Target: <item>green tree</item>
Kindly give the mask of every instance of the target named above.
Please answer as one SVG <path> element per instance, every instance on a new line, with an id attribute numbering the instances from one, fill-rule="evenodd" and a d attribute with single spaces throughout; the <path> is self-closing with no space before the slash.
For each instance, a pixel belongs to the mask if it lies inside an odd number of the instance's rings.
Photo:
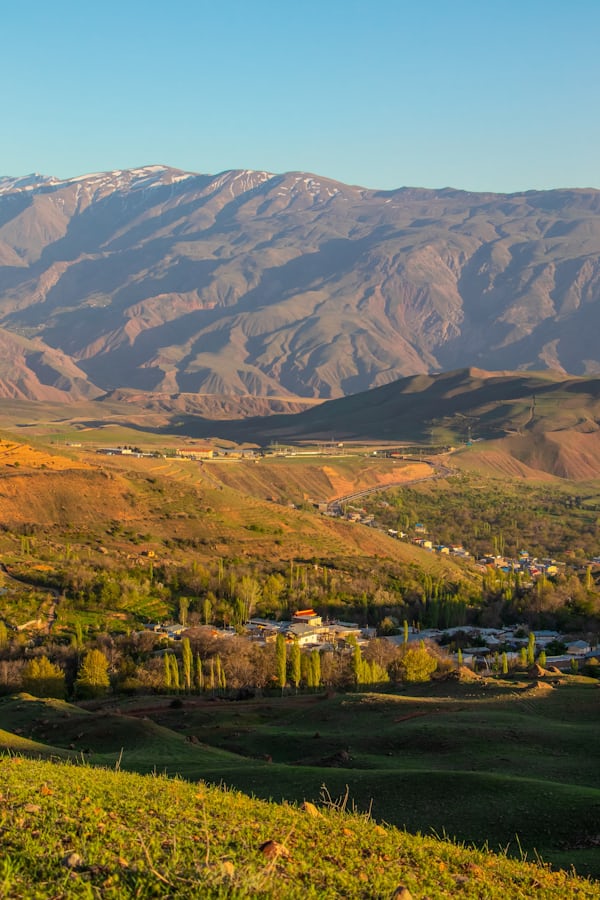
<path id="1" fill-rule="evenodd" d="M 278 685 L 283 693 L 287 680 L 287 659 L 286 640 L 284 634 L 279 632 L 276 638 L 276 675 Z"/>
<path id="2" fill-rule="evenodd" d="M 528 638 L 527 657 L 527 665 L 533 665 L 535 658 L 535 645 L 536 647 L 535 634 L 531 631 Z"/>
<path id="3" fill-rule="evenodd" d="M 92 649 L 84 656 L 83 661 L 76 680 L 76 691 L 78 696 L 87 697 L 96 697 L 106 693 L 110 685 L 108 670 L 108 661 L 103 652 L 97 649 Z"/>
<path id="4" fill-rule="evenodd" d="M 248 575 L 244 575 L 237 586 L 237 595 L 242 604 L 243 616 L 242 624 L 246 623 L 252 615 L 255 607 L 261 596 L 261 589 L 256 579 Z"/>
<path id="5" fill-rule="evenodd" d="M 0 620 L 0 649 L 5 648 L 8 644 L 8 633 L 6 625 L 4 621 Z"/>
<path id="6" fill-rule="evenodd" d="M 23 670 L 22 683 L 24 691 L 38 697 L 50 697 L 63 699 L 65 695 L 65 674 L 59 666 L 51 663 L 44 654 L 43 656 L 28 661 Z"/>
<path id="7" fill-rule="evenodd" d="M 404 644 L 407 645 L 409 640 L 409 628 L 408 621 L 405 619 L 403 623 Z"/>
<path id="8" fill-rule="evenodd" d="M 204 690 L 205 682 L 201 659 L 200 654 L 196 654 L 195 673 L 195 685 L 198 692 L 202 692 Z"/>
<path id="9" fill-rule="evenodd" d="M 318 688 L 321 683 L 321 659 L 319 649 L 314 649 L 311 653 L 311 661 L 312 675 L 313 687 Z"/>
<path id="10" fill-rule="evenodd" d="M 400 660 L 400 672 L 404 681 L 409 682 L 422 682 L 429 681 L 430 677 L 437 668 L 437 661 L 428 651 L 425 647 L 417 646 L 409 646 L 403 654 Z"/>
<path id="11" fill-rule="evenodd" d="M 507 675 L 509 671 L 507 652 L 506 654 L 505 650 L 502 654 L 502 670 L 501 670 L 503 675 Z"/>
<path id="12" fill-rule="evenodd" d="M 202 614 L 205 625 L 209 625 L 212 620 L 212 611 L 216 602 L 216 597 L 210 590 L 204 598 L 202 604 Z"/>
<path id="13" fill-rule="evenodd" d="M 179 621 L 185 628 L 187 625 L 188 614 L 189 608 L 189 598 L 182 596 L 179 599 L 178 607 L 179 605 Z"/>
<path id="14" fill-rule="evenodd" d="M 163 662 L 164 670 L 163 677 L 165 689 L 170 692 L 172 685 L 172 680 L 170 660 L 170 654 L 165 654 L 163 657 Z"/>
<path id="15" fill-rule="evenodd" d="M 301 654 L 299 642 L 296 638 L 292 644 L 290 650 L 291 680 L 297 692 L 301 679 Z"/>
<path id="16" fill-rule="evenodd" d="M 545 668 L 547 662 L 547 658 L 545 650 L 541 650 L 538 657 L 538 664 L 543 668 Z"/>
<path id="17" fill-rule="evenodd" d="M 180 688 L 180 675 L 178 661 L 174 653 L 170 653 L 168 656 L 170 666 L 171 674 L 171 683 L 172 689 L 178 692 Z"/>
<path id="18" fill-rule="evenodd" d="M 193 656 L 189 638 L 185 637 L 182 640 L 182 664 L 183 686 L 186 691 L 190 691 L 192 686 L 193 662 Z"/>
<path id="19" fill-rule="evenodd" d="M 211 675 L 213 686 L 221 690 L 226 690 L 226 677 L 220 656 L 217 654 L 214 659 L 214 670 L 211 666 Z M 211 658 L 211 663 L 213 662 Z"/>

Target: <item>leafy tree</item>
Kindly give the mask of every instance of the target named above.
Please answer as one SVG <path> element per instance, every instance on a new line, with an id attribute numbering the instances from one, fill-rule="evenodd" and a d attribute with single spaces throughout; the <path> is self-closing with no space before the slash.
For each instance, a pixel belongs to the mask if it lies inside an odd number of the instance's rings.
<path id="1" fill-rule="evenodd" d="M 216 603 L 216 598 L 213 592 L 209 591 L 204 598 L 202 604 L 202 615 L 205 625 L 210 625 L 212 618 L 212 611 Z"/>
<path id="2" fill-rule="evenodd" d="M 192 684 L 193 657 L 189 638 L 185 637 L 182 640 L 182 663 L 183 685 L 185 690 L 190 691 Z"/>
<path id="3" fill-rule="evenodd" d="M 292 644 L 290 650 L 291 680 L 297 692 L 301 679 L 301 655 L 300 646 L 297 638 Z"/>
<path id="4" fill-rule="evenodd" d="M 108 660 L 102 651 L 96 649 L 92 649 L 85 655 L 76 680 L 76 691 L 79 696 L 94 697 L 102 695 L 108 690 L 110 683 L 108 672 Z"/>
<path id="5" fill-rule="evenodd" d="M 51 663 L 45 655 L 27 662 L 23 671 L 23 690 L 38 697 L 53 697 L 63 699 L 65 695 L 65 674 L 59 666 Z"/>
<path id="6" fill-rule="evenodd" d="M 217 654 L 214 661 L 214 668 L 213 681 L 217 688 L 221 690 L 225 690 L 227 685 L 225 673 L 220 656 Z"/>
<path id="7" fill-rule="evenodd" d="M 187 626 L 188 613 L 189 609 L 189 598 L 183 596 L 179 598 L 178 607 L 179 605 L 179 620 L 181 624 L 185 627 Z"/>
<path id="8" fill-rule="evenodd" d="M 425 646 L 419 646 L 409 645 L 402 653 L 397 663 L 393 664 L 392 673 L 397 680 L 403 680 L 407 682 L 422 682 L 429 681 L 431 676 L 436 670 L 438 666 L 438 662 L 428 651 Z"/>
<path id="9" fill-rule="evenodd" d="M 179 691 L 180 687 L 180 675 L 178 661 L 174 653 L 169 653 L 167 656 L 169 662 L 171 674 L 171 685 L 173 690 Z"/>
<path id="10" fill-rule="evenodd" d="M 164 685 L 167 691 L 171 690 L 172 684 L 172 680 L 170 660 L 170 654 L 166 654 L 163 656 L 164 676 Z"/>
<path id="11" fill-rule="evenodd" d="M 6 647 L 8 643 L 8 633 L 6 625 L 4 621 L 0 620 L 0 650 Z"/>
<path id="12" fill-rule="evenodd" d="M 535 638 L 535 634 L 531 631 L 528 638 L 527 657 L 527 665 L 533 665 L 535 658 L 535 644 L 536 646 Z"/>
<path id="13" fill-rule="evenodd" d="M 316 689 L 321 685 L 321 662 L 319 650 L 315 649 L 311 653 L 311 659 L 312 677 L 313 685 Z"/>
<path id="14" fill-rule="evenodd" d="M 196 689 L 200 692 L 204 690 L 205 682 L 201 659 L 200 654 L 196 654 L 195 675 L 195 683 Z"/>
<path id="15" fill-rule="evenodd" d="M 277 683 L 283 693 L 287 679 L 286 673 L 287 665 L 286 641 L 283 633 L 279 632 L 276 638 L 276 669 Z"/>
<path id="16" fill-rule="evenodd" d="M 237 595 L 242 604 L 243 616 L 242 625 L 252 616 L 254 609 L 261 596 L 261 589 L 259 584 L 256 579 L 248 575 L 244 575 L 237 586 Z"/>
<path id="17" fill-rule="evenodd" d="M 507 652 L 506 654 L 505 650 L 502 654 L 502 673 L 503 675 L 507 675 L 509 671 Z"/>

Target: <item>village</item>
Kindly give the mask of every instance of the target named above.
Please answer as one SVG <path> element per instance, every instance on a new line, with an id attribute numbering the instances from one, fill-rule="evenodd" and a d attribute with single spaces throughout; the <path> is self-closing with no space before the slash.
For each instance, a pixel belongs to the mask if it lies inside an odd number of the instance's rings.
<path id="1" fill-rule="evenodd" d="M 486 628 L 467 625 L 442 629 L 433 628 L 423 629 L 405 624 L 400 634 L 386 635 L 380 638 L 394 645 L 429 645 L 446 652 L 455 665 L 467 665 L 479 671 L 489 671 L 498 666 L 499 654 L 505 654 L 509 666 L 523 661 L 525 650 L 539 658 L 542 653 L 545 664 L 561 670 L 575 671 L 596 656 L 597 644 L 594 640 L 572 639 L 556 630 L 540 630 L 532 633 L 524 624 L 506 628 Z M 296 611 L 289 622 L 256 617 L 249 618 L 241 633 L 251 641 L 263 646 L 275 642 L 279 634 L 283 634 L 288 644 L 297 643 L 303 650 L 325 652 L 349 652 L 356 646 L 364 649 L 369 642 L 379 638 L 376 628 L 362 627 L 357 623 L 334 620 L 325 620 L 313 608 Z M 186 636 L 187 627 L 181 624 L 169 624 L 148 623 L 144 629 L 172 641 L 179 641 Z M 232 627 L 209 627 L 214 638 L 230 638 L 239 633 Z"/>

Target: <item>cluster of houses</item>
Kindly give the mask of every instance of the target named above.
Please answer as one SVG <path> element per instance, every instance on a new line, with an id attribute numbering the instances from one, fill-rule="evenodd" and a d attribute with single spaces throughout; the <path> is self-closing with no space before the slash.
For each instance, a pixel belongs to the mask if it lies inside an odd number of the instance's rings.
<path id="1" fill-rule="evenodd" d="M 509 662 L 518 662 L 522 648 L 528 648 L 530 639 L 528 629 L 523 626 L 508 628 L 483 628 L 467 626 L 459 626 L 445 629 L 418 629 L 411 626 L 406 634 L 387 636 L 386 640 L 395 645 L 417 643 L 424 641 L 436 644 L 442 649 L 455 642 L 468 643 L 459 651 L 463 664 L 489 668 L 489 660 L 505 651 Z M 338 621 L 326 621 L 312 609 L 304 609 L 295 613 L 289 622 L 252 617 L 245 626 L 245 636 L 262 645 L 275 641 L 278 634 L 283 634 L 289 643 L 297 641 L 304 649 L 331 650 L 346 646 L 350 637 L 361 646 L 376 636 L 376 628 L 361 628 L 357 623 Z M 572 668 L 574 659 L 580 664 L 596 656 L 598 652 L 587 640 L 568 640 L 559 631 L 543 630 L 534 633 L 536 655 L 552 645 L 563 644 L 565 648 L 562 654 L 547 655 L 546 664 L 561 669 Z M 183 624 L 165 625 L 150 622 L 145 629 L 171 640 L 180 641 L 186 630 Z M 230 637 L 236 633 L 233 628 L 213 629 L 215 636 Z M 457 660 L 458 650 L 453 655 Z"/>
<path id="2" fill-rule="evenodd" d="M 422 523 L 416 523 L 412 529 L 412 537 L 406 532 L 388 528 L 387 533 L 390 537 L 409 541 L 422 549 L 467 560 L 473 560 L 482 572 L 489 568 L 499 569 L 505 573 L 522 573 L 534 580 L 542 575 L 555 576 L 565 567 L 565 563 L 552 558 L 538 558 L 533 556 L 526 550 L 519 551 L 518 557 L 514 558 L 497 555 L 487 555 L 475 561 L 470 553 L 462 544 L 436 544 L 428 535 L 426 526 Z M 374 515 L 368 514 L 363 510 L 349 508 L 342 514 L 347 520 L 370 527 L 379 527 Z M 594 557 L 591 561 L 594 566 L 600 564 L 600 557 Z"/>
<path id="3" fill-rule="evenodd" d="M 444 629 L 425 629 L 420 631 L 413 628 L 409 628 L 408 642 L 430 641 L 444 648 L 458 638 L 467 639 L 472 644 L 461 649 L 462 662 L 467 666 L 479 662 L 486 669 L 488 659 L 493 658 L 497 653 L 506 652 L 509 662 L 517 662 L 520 657 L 521 648 L 527 648 L 530 640 L 528 628 L 521 625 L 511 628 L 485 628 L 462 626 Z M 546 665 L 564 669 L 572 667 L 573 660 L 583 663 L 597 655 L 598 651 L 589 641 L 581 639 L 575 640 L 566 639 L 560 632 L 553 630 L 534 631 L 536 655 L 552 645 L 564 645 L 564 653 L 553 655 L 547 654 Z M 405 641 L 405 635 L 395 635 L 387 638 L 391 643 L 399 644 Z"/>
<path id="4" fill-rule="evenodd" d="M 317 648 L 321 650 L 337 648 L 351 636 L 356 639 L 358 643 L 362 643 L 376 636 L 376 628 L 361 628 L 357 623 L 337 621 L 325 621 L 312 609 L 305 609 L 295 613 L 290 621 L 278 621 L 254 617 L 247 622 L 244 630 L 245 636 L 256 642 L 263 644 L 274 642 L 281 632 L 289 643 L 297 641 L 300 646 L 308 649 Z M 169 624 L 149 623 L 144 626 L 145 630 L 171 640 L 181 640 L 186 630 L 186 626 L 179 624 Z M 214 636 L 229 637 L 236 633 L 234 629 L 230 628 L 213 628 Z"/>
<path id="5" fill-rule="evenodd" d="M 283 633 L 288 642 L 297 641 L 301 647 L 314 647 L 322 650 L 335 648 L 351 636 L 360 643 L 376 636 L 376 628 L 361 628 L 357 623 L 338 621 L 325 621 L 312 609 L 304 609 L 296 612 L 290 621 L 276 621 L 258 618 L 251 618 L 246 626 L 246 631 L 249 637 L 266 643 L 276 640 L 277 634 Z"/>
<path id="6" fill-rule="evenodd" d="M 534 580 L 542 575 L 553 576 L 557 575 L 565 566 L 565 562 L 560 562 L 552 558 L 540 558 L 533 557 L 525 550 L 520 550 L 517 559 L 500 556 L 486 556 L 477 561 L 479 565 L 498 569 L 506 573 L 516 572 L 525 574 Z"/>

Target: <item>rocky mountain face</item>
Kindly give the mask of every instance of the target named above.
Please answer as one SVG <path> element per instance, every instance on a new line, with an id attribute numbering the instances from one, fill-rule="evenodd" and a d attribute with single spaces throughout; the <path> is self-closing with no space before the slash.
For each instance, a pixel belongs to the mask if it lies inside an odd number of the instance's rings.
<path id="1" fill-rule="evenodd" d="M 38 175 L 0 179 L 0 395 L 50 399 L 101 395 L 111 391 L 152 392 L 158 395 L 256 396 L 277 401 L 345 396 L 410 375 L 476 365 L 491 370 L 552 368 L 577 374 L 600 372 L 600 190 L 563 190 L 504 195 L 404 188 L 386 192 L 369 190 L 302 173 L 226 172 L 217 176 L 197 175 L 156 165 L 143 168 L 84 176 L 63 181 Z"/>

